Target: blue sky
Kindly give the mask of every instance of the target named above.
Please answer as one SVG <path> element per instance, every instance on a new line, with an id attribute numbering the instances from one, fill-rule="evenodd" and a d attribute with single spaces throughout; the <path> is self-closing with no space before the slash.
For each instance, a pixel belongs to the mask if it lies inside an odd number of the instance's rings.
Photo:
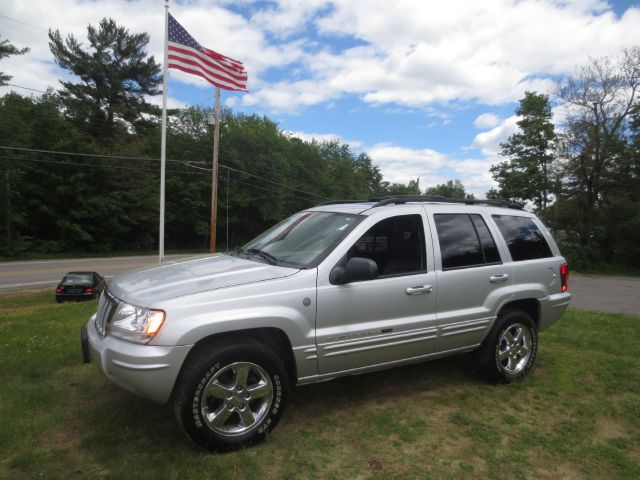
<path id="1" fill-rule="evenodd" d="M 223 92 L 223 102 L 235 111 L 267 115 L 278 122 L 281 129 L 305 139 L 337 138 L 350 144 L 356 152 L 367 152 L 389 181 L 405 183 L 419 177 L 422 188 L 451 179 L 460 179 L 471 192 L 482 196 L 493 184 L 488 168 L 498 160 L 499 143 L 517 130 L 514 110 L 525 89 L 549 93 L 554 81 L 591 57 L 618 55 L 622 48 L 640 44 L 640 6 L 635 2 L 605 2 L 597 0 L 484 0 L 478 3 L 465 0 L 432 1 L 428 0 L 295 0 L 263 1 L 193 0 L 169 2 L 172 13 L 202 45 L 245 62 L 249 76 L 250 94 Z M 51 61 L 45 30 L 51 27 L 84 38 L 87 25 L 109 15 L 133 31 L 148 31 L 151 37 L 149 51 L 162 61 L 163 4 L 162 0 L 33 0 L 29 2 L 5 0 L 0 7 L 0 32 L 18 45 L 32 48 L 28 55 L 2 60 L 1 69 L 14 75 L 13 84 L 43 90 L 65 75 Z M 214 89 L 199 78 L 171 70 L 169 92 L 171 105 L 211 105 Z M 0 96 L 13 88 L 23 94 L 28 91 L 14 87 L 0 88 Z M 556 120 L 560 126 L 563 114 L 558 107 Z"/>

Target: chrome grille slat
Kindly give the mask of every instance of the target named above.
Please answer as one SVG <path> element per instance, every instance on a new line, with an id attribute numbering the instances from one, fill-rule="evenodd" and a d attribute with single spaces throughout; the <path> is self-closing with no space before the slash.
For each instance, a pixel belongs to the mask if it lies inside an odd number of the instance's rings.
<path id="1" fill-rule="evenodd" d="M 95 322 L 96 328 L 101 336 L 105 336 L 107 332 L 107 327 L 118 305 L 118 301 L 114 297 L 109 294 L 108 290 L 105 289 L 99 300 L 98 309 L 97 309 Z"/>

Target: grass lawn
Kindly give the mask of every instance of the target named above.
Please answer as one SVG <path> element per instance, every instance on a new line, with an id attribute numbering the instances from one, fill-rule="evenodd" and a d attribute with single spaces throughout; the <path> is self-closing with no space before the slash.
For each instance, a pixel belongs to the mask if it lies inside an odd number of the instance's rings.
<path id="1" fill-rule="evenodd" d="M 176 427 L 171 408 L 156 405 L 123 390 L 106 380 L 93 365 L 82 365 L 79 344 L 79 329 L 93 312 L 96 303 L 55 304 L 52 292 L 0 295 L 0 479 L 41 478 L 151 478 L 199 479 L 272 478 L 581 478 L 640 478 L 640 318 L 571 310 L 555 328 L 541 334 L 537 367 L 527 380 L 513 385 L 490 385 L 475 374 L 473 356 L 448 359 L 373 374 L 357 376 L 294 389 L 282 421 L 266 444 L 230 454 L 207 454 L 191 444 Z"/>

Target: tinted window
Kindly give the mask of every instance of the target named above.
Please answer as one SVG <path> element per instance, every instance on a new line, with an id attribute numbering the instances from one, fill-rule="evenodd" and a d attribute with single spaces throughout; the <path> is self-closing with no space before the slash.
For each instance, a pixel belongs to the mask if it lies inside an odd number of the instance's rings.
<path id="1" fill-rule="evenodd" d="M 478 265 L 485 263 L 482 249 L 472 221 L 468 214 L 436 214 L 434 217 L 438 234 L 442 259 L 442 265 L 443 269 L 447 269 Z"/>
<path id="2" fill-rule="evenodd" d="M 480 240 L 484 255 L 484 263 L 498 263 L 501 261 L 497 247 L 493 238 L 484 220 L 481 215 L 475 214 L 470 216 L 473 222 Z"/>
<path id="3" fill-rule="evenodd" d="M 368 230 L 363 236 L 358 239 L 348 252 L 345 260 L 355 257 L 362 257 L 374 260 L 377 264 L 381 276 L 407 275 L 408 274 L 426 271 L 424 232 L 421 215 L 403 215 L 386 219 L 379 222 Z"/>
<path id="4" fill-rule="evenodd" d="M 507 244 L 513 260 L 518 261 L 540 258 L 544 258 L 553 256 L 548 244 L 542 233 L 531 218 L 526 217 L 503 215 L 493 215 L 493 218 L 502 234 Z"/>

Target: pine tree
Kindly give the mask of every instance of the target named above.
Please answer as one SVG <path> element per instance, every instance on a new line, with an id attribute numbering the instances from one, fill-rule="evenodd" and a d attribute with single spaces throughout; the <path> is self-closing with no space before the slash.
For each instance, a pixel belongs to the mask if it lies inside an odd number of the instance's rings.
<path id="1" fill-rule="evenodd" d="M 498 182 L 500 189 L 499 193 L 502 198 L 506 198 L 516 202 L 532 202 L 538 211 L 546 209 L 550 199 L 550 195 L 554 193 L 556 186 L 553 164 L 555 158 L 553 152 L 556 136 L 553 123 L 551 121 L 552 113 L 548 95 L 531 92 L 525 92 L 525 95 L 515 113 L 522 118 L 517 122 L 520 132 L 510 136 L 506 142 L 501 144 L 501 153 L 507 160 L 491 167 L 493 178 Z"/>
<path id="2" fill-rule="evenodd" d="M 11 44 L 8 39 L 2 40 L 0 36 L 0 59 L 5 58 L 12 55 L 21 55 L 29 51 L 29 48 L 24 48 L 20 49 Z M 12 76 L 0 72 L 0 86 L 8 85 L 6 84 L 11 80 Z"/>
<path id="3" fill-rule="evenodd" d="M 59 31 L 49 31 L 49 46 L 57 64 L 80 78 L 80 83 L 61 81 L 63 88 L 61 93 L 69 115 L 79 124 L 84 124 L 94 136 L 103 138 L 108 141 L 113 138 L 117 120 L 123 121 L 133 126 L 143 120 L 142 113 L 155 113 L 157 108 L 145 101 L 145 95 L 156 95 L 161 92 L 157 87 L 161 84 L 160 66 L 151 55 L 149 58 L 144 50 L 149 41 L 149 35 L 145 33 L 131 33 L 124 27 L 117 25 L 114 20 L 105 18 L 99 23 L 99 28 L 89 25 L 88 32 L 89 49 L 85 49 L 80 41 L 70 34 L 63 40 Z"/>

